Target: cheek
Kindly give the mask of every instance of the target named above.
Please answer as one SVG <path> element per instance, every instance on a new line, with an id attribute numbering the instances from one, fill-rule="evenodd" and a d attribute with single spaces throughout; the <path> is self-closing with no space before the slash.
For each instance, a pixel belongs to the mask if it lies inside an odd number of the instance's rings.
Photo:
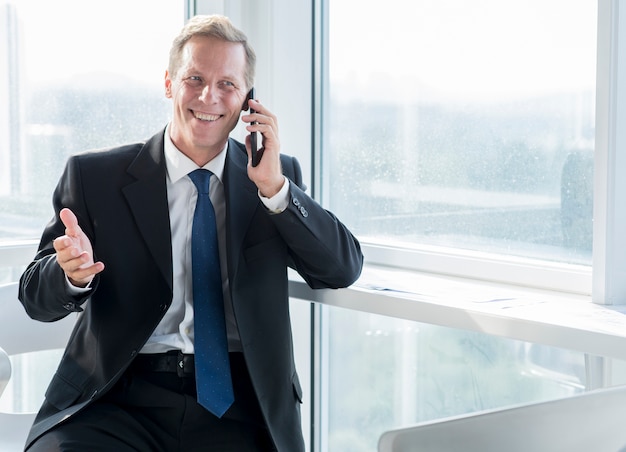
<path id="1" fill-rule="evenodd" d="M 190 100 L 188 95 L 186 94 L 184 90 L 178 90 L 172 94 L 172 100 L 175 108 L 184 111 L 188 109 L 187 106 Z"/>
<path id="2" fill-rule="evenodd" d="M 233 112 L 233 115 L 239 117 L 243 109 L 243 105 L 245 101 L 245 97 L 234 97 L 234 98 L 228 100 L 228 106 L 229 110 Z"/>

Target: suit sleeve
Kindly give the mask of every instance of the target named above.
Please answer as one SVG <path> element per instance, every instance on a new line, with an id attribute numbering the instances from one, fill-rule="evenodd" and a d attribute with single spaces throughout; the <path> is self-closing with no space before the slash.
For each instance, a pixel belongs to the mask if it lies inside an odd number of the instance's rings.
<path id="1" fill-rule="evenodd" d="M 290 182 L 288 207 L 280 214 L 271 216 L 289 250 L 294 267 L 311 288 L 340 288 L 349 286 L 357 280 L 362 270 L 363 258 L 359 242 L 342 222 L 333 214 L 322 207 L 305 192 L 300 166 L 294 157 L 283 159 L 283 169 Z"/>
<path id="2" fill-rule="evenodd" d="M 81 306 L 88 298 L 92 291 L 79 295 L 71 294 L 68 289 L 64 273 L 56 261 L 56 255 L 53 246 L 53 240 L 65 233 L 65 228 L 59 217 L 60 210 L 64 207 L 69 207 L 77 216 L 81 227 L 91 239 L 89 224 L 85 219 L 85 209 L 82 200 L 82 189 L 80 181 L 78 159 L 70 158 L 53 194 L 53 201 L 55 216 L 44 229 L 37 254 L 20 278 L 18 296 L 29 316 L 37 320 L 46 321 L 53 321 L 64 317 L 73 312 L 82 312 Z M 96 286 L 98 277 L 92 283 L 92 287 Z"/>

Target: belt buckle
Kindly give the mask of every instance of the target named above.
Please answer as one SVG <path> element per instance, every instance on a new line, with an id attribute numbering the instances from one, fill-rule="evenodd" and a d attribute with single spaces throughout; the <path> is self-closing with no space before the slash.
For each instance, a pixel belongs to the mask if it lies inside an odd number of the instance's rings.
<path id="1" fill-rule="evenodd" d="M 176 366 L 177 376 L 180 377 L 184 377 L 185 375 L 185 367 L 184 354 L 180 350 L 177 355 Z"/>

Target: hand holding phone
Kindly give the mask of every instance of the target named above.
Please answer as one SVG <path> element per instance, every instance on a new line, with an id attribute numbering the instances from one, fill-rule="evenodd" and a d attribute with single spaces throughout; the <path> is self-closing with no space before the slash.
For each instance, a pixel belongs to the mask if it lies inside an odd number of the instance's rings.
<path id="1" fill-rule="evenodd" d="M 250 136 L 251 156 L 252 161 L 251 163 L 254 168 L 259 164 L 262 155 L 262 151 L 259 151 L 258 146 L 257 136 L 257 132 L 251 132 Z M 256 88 L 252 87 L 248 94 L 248 99 L 255 99 L 255 89 Z M 249 107 L 250 114 L 254 114 L 255 110 Z M 250 125 L 255 125 L 258 123 L 254 120 Z"/>

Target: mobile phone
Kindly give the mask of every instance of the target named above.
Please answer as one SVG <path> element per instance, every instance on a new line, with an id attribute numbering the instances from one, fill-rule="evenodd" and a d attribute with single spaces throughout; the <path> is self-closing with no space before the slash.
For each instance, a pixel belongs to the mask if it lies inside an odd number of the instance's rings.
<path id="1" fill-rule="evenodd" d="M 252 161 L 251 163 L 253 167 L 256 167 L 259 163 L 261 159 L 262 153 L 258 150 L 257 132 L 252 132 L 250 135 L 251 155 Z M 252 87 L 248 94 L 248 99 L 255 99 L 255 89 L 256 88 Z M 251 108 L 248 103 L 250 114 L 256 113 L 255 110 Z M 258 123 L 254 121 L 250 124 L 254 125 Z"/>

